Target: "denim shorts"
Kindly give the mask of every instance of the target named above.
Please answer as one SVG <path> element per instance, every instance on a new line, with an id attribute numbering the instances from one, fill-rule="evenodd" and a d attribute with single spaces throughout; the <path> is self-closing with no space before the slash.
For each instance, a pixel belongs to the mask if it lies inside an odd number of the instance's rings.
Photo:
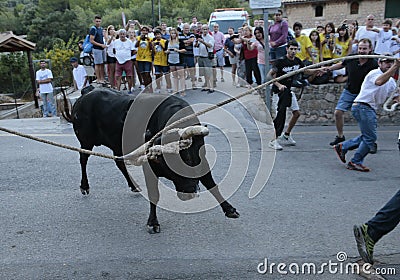
<path id="1" fill-rule="evenodd" d="M 222 49 L 218 51 L 217 51 L 215 55 L 217 64 L 216 66 L 221 67 L 225 66 L 225 61 L 224 50 Z"/>
<path id="2" fill-rule="evenodd" d="M 278 48 L 270 48 L 270 60 L 275 60 L 280 58 L 286 55 L 286 43 L 285 45 L 277 47 Z"/>
<path id="3" fill-rule="evenodd" d="M 169 66 L 166 66 L 154 65 L 154 70 L 155 70 L 154 74 L 164 74 L 169 73 L 170 69 Z"/>
<path id="4" fill-rule="evenodd" d="M 195 67 L 194 58 L 194 56 L 190 55 L 183 55 L 183 59 L 184 63 L 186 66 L 186 67 L 191 68 Z"/>
<path id="5" fill-rule="evenodd" d="M 93 55 L 94 63 L 95 65 L 104 64 L 106 61 L 106 54 L 105 50 L 101 49 L 93 49 Z"/>
<path id="6" fill-rule="evenodd" d="M 349 110 L 350 110 L 357 95 L 355 94 L 350 93 L 347 89 L 344 89 L 339 99 L 336 107 L 335 110 L 339 110 L 345 112 Z"/>
<path id="7" fill-rule="evenodd" d="M 152 63 L 147 61 L 138 61 L 138 64 L 139 72 L 142 73 L 148 72 L 149 74 L 151 71 Z"/>

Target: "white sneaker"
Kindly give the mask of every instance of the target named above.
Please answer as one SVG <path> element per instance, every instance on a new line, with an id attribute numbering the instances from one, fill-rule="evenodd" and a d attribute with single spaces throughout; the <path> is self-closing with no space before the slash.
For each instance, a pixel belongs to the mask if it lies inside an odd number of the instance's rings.
<path id="1" fill-rule="evenodd" d="M 169 93 L 173 93 L 173 90 L 171 89 L 167 89 L 168 94 Z"/>
<path id="2" fill-rule="evenodd" d="M 145 88 L 145 86 L 144 85 L 140 85 L 141 90 L 144 90 Z"/>
<path id="3" fill-rule="evenodd" d="M 269 143 L 269 147 L 272 149 L 277 150 L 283 150 L 283 147 L 278 143 L 277 139 L 273 139 L 275 140 L 271 140 Z"/>
<path id="4" fill-rule="evenodd" d="M 287 136 L 284 134 L 282 134 L 282 135 L 278 137 L 280 143 L 285 145 L 294 146 L 296 145 L 296 141 L 293 139 L 291 135 Z"/>
<path id="5" fill-rule="evenodd" d="M 154 93 L 161 93 L 161 90 L 159 89 L 155 89 Z"/>

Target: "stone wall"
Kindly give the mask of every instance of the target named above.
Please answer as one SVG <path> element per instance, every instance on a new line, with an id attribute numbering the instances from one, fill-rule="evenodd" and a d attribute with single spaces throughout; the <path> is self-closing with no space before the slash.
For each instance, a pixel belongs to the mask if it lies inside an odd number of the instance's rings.
<path id="1" fill-rule="evenodd" d="M 299 123 L 307 124 L 334 125 L 334 111 L 338 100 L 345 84 L 328 83 L 330 84 L 318 85 L 320 86 L 313 85 L 306 87 L 300 100 L 299 103 L 301 114 L 299 121 Z M 393 112 L 389 112 L 379 109 L 377 113 L 379 123 L 392 124 L 400 124 L 400 110 L 398 109 Z M 345 123 L 356 123 L 355 119 L 352 117 L 351 112 L 345 112 Z"/>
<path id="2" fill-rule="evenodd" d="M 331 1 L 308 3 L 284 3 L 284 12 L 288 18 L 290 27 L 296 21 L 301 22 L 304 28 L 314 28 L 319 25 L 325 26 L 326 23 L 333 22 L 337 28 L 344 19 L 348 19 L 349 23 L 354 20 L 358 21 L 359 25 L 365 25 L 366 17 L 371 13 L 375 15 L 375 25 L 380 27 L 384 19 L 385 9 L 385 0 L 370 0 L 358 1 L 359 5 L 359 14 L 350 14 L 350 6 L 353 1 L 343 0 L 337 0 L 335 1 Z M 323 17 L 315 17 L 315 8 L 317 4 L 323 6 Z M 394 19 L 394 24 L 396 23 L 396 19 Z"/>

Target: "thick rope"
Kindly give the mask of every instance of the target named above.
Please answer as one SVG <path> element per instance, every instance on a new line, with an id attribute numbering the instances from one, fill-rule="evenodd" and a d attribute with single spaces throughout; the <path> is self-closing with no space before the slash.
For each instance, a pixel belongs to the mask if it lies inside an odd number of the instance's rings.
<path id="1" fill-rule="evenodd" d="M 346 60 L 365 58 L 384 58 L 391 59 L 395 60 L 397 58 L 380 55 L 354 55 L 330 60 L 307 66 L 279 77 L 273 79 L 263 84 L 256 87 L 250 89 L 242 93 L 237 96 L 233 97 L 190 115 L 180 119 L 174 122 L 167 126 L 152 137 L 149 141 L 145 143 L 146 147 L 146 151 L 152 146 L 156 138 L 162 134 L 172 129 L 176 126 L 180 124 L 223 106 L 250 94 L 255 91 L 263 88 L 273 83 L 274 82 L 282 80 L 297 74 L 303 72 L 308 69 L 316 68 L 325 65 L 330 64 L 341 61 Z M 114 160 L 125 160 L 125 156 L 119 157 L 111 155 L 95 152 L 88 150 L 75 147 L 51 141 L 15 131 L 2 127 L 0 127 L 0 131 L 2 131 L 19 136 L 32 140 L 51 145 L 58 147 L 75 151 L 86 154 L 109 159 Z"/>
<path id="2" fill-rule="evenodd" d="M 394 97 L 398 90 L 400 85 L 400 79 L 399 77 L 396 83 L 396 87 L 395 90 L 391 93 L 390 97 L 386 100 L 383 106 L 383 109 L 386 111 L 391 112 L 395 111 L 396 107 L 400 104 L 398 103 L 393 103 L 389 109 L 389 106 L 392 102 L 394 98 Z"/>
<path id="3" fill-rule="evenodd" d="M 338 58 L 333 59 L 304 67 L 281 76 L 273 79 L 263 84 L 256 87 L 250 89 L 236 96 L 216 104 L 205 109 L 197 112 L 191 115 L 185 117 L 174 122 L 167 126 L 152 137 L 147 143 L 146 149 L 153 144 L 156 138 L 166 131 L 172 128 L 193 118 L 197 117 L 222 106 L 239 99 L 255 91 L 263 88 L 277 81 L 285 79 L 294 75 L 296 75 L 308 69 L 317 68 L 324 65 L 330 64 L 341 61 L 348 60 L 364 58 L 385 58 L 395 60 L 397 58 L 380 55 L 353 55 L 355 56 L 350 56 Z"/>
<path id="4" fill-rule="evenodd" d="M 76 151 L 82 153 L 91 155 L 105 158 L 114 160 L 118 160 L 120 158 L 115 156 L 114 156 L 91 151 L 89 150 L 79 148 L 72 146 L 66 145 L 40 138 L 30 135 L 11 130 L 0 126 L 0 130 L 8 133 L 23 137 L 28 139 L 47 144 L 70 150 Z"/>

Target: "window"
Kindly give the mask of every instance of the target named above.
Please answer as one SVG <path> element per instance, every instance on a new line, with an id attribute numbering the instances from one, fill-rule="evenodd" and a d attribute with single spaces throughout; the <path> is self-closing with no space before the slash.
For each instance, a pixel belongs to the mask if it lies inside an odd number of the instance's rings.
<path id="1" fill-rule="evenodd" d="M 317 7 L 316 5 L 315 12 L 315 17 L 322 17 L 323 15 L 323 6 L 319 5 Z"/>
<path id="2" fill-rule="evenodd" d="M 359 12 L 359 3 L 357 2 L 352 2 L 350 6 L 350 14 L 358 14 Z"/>
<path id="3" fill-rule="evenodd" d="M 385 9 L 385 18 L 398 18 L 399 16 L 399 5 L 398 0 L 386 0 Z"/>

